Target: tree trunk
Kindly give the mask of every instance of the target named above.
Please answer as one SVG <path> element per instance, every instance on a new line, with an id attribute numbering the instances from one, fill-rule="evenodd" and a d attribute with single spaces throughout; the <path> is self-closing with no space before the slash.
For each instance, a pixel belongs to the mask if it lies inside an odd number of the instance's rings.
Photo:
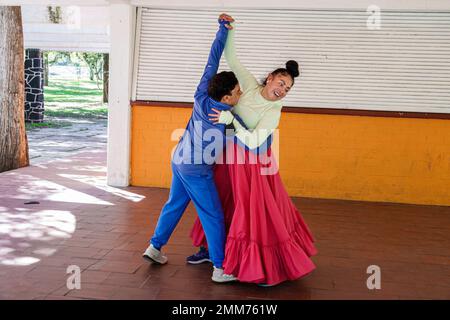
<path id="1" fill-rule="evenodd" d="M 108 102 L 109 82 L 109 54 L 104 54 L 103 59 L 103 102 L 106 103 Z"/>
<path id="2" fill-rule="evenodd" d="M 10 170 L 29 165 L 28 146 L 25 127 L 24 112 L 24 57 L 23 36 L 21 10 L 20 6 L 0 6 L 0 112 L 0 172 Z"/>
<path id="3" fill-rule="evenodd" d="M 44 86 L 48 86 L 49 78 L 49 68 L 48 57 L 48 53 L 47 51 L 43 53 L 44 57 L 43 56 L 44 66 Z"/>
<path id="4" fill-rule="evenodd" d="M 94 81 L 94 72 L 91 65 L 88 64 L 89 70 L 89 79 L 92 81 Z"/>

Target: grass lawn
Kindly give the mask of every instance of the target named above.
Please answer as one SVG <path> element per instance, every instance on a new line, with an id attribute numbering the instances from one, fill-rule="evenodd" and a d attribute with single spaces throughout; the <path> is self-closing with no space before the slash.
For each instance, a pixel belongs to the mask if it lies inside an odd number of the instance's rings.
<path id="1" fill-rule="evenodd" d="M 30 123 L 26 122 L 25 125 L 25 127 L 27 131 L 34 130 L 42 128 L 58 128 L 71 126 L 72 124 L 68 122 L 58 121 L 51 121 L 45 120 L 45 122 L 39 123 Z"/>
<path id="2" fill-rule="evenodd" d="M 103 92 L 102 87 L 98 88 L 95 81 L 90 81 L 89 79 L 73 80 L 73 79 L 50 77 L 49 82 L 49 86 L 44 86 L 44 98 L 45 116 L 56 117 L 94 118 L 107 118 L 107 104 L 102 102 Z"/>

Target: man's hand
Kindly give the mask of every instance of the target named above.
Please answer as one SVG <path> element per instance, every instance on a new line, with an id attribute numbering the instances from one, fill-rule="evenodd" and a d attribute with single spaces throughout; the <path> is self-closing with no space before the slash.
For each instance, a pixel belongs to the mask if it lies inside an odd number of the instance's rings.
<path id="1" fill-rule="evenodd" d="M 208 114 L 209 118 L 210 116 L 209 120 L 215 124 L 219 122 L 220 114 L 222 112 L 214 108 L 211 109 L 215 112 L 212 114 Z"/>
<path id="2" fill-rule="evenodd" d="M 223 13 L 219 16 L 219 22 L 224 21 L 230 22 L 230 23 L 235 21 L 230 15 Z M 225 27 L 230 30 L 234 28 L 228 23 L 229 24 L 225 24 Z"/>
<path id="3" fill-rule="evenodd" d="M 214 108 L 212 108 L 212 109 L 214 113 L 207 115 L 211 118 L 208 119 L 214 124 L 224 124 L 228 125 L 232 123 L 235 117 L 231 111 L 221 111 Z"/>

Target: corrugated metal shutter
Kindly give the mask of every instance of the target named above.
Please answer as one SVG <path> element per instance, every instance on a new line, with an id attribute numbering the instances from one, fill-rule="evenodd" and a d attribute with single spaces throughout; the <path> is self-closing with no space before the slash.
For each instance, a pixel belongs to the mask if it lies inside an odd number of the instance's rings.
<path id="1" fill-rule="evenodd" d="M 301 77 L 296 79 L 296 84 L 284 101 L 284 106 L 303 107 L 431 112 L 450 112 L 450 12 L 381 12 L 381 30 L 369 30 L 366 23 L 369 15 L 366 11 L 351 11 L 257 10 L 234 10 L 229 12 L 236 20 L 236 44 L 238 55 L 243 64 L 259 79 L 288 60 L 295 59 L 301 66 Z M 221 10 L 182 10 L 142 8 L 136 82 L 136 100 L 192 102 L 195 89 L 204 67 L 217 27 L 216 19 Z M 226 62 L 222 59 L 221 70 L 228 69 Z"/>

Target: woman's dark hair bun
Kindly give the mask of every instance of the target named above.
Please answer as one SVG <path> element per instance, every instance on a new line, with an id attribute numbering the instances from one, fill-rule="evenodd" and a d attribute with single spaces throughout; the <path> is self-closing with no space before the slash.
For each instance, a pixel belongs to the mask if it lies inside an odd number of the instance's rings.
<path id="1" fill-rule="evenodd" d="M 286 69 L 290 75 L 294 78 L 299 76 L 299 66 L 297 62 L 293 60 L 290 60 L 286 62 Z"/>

